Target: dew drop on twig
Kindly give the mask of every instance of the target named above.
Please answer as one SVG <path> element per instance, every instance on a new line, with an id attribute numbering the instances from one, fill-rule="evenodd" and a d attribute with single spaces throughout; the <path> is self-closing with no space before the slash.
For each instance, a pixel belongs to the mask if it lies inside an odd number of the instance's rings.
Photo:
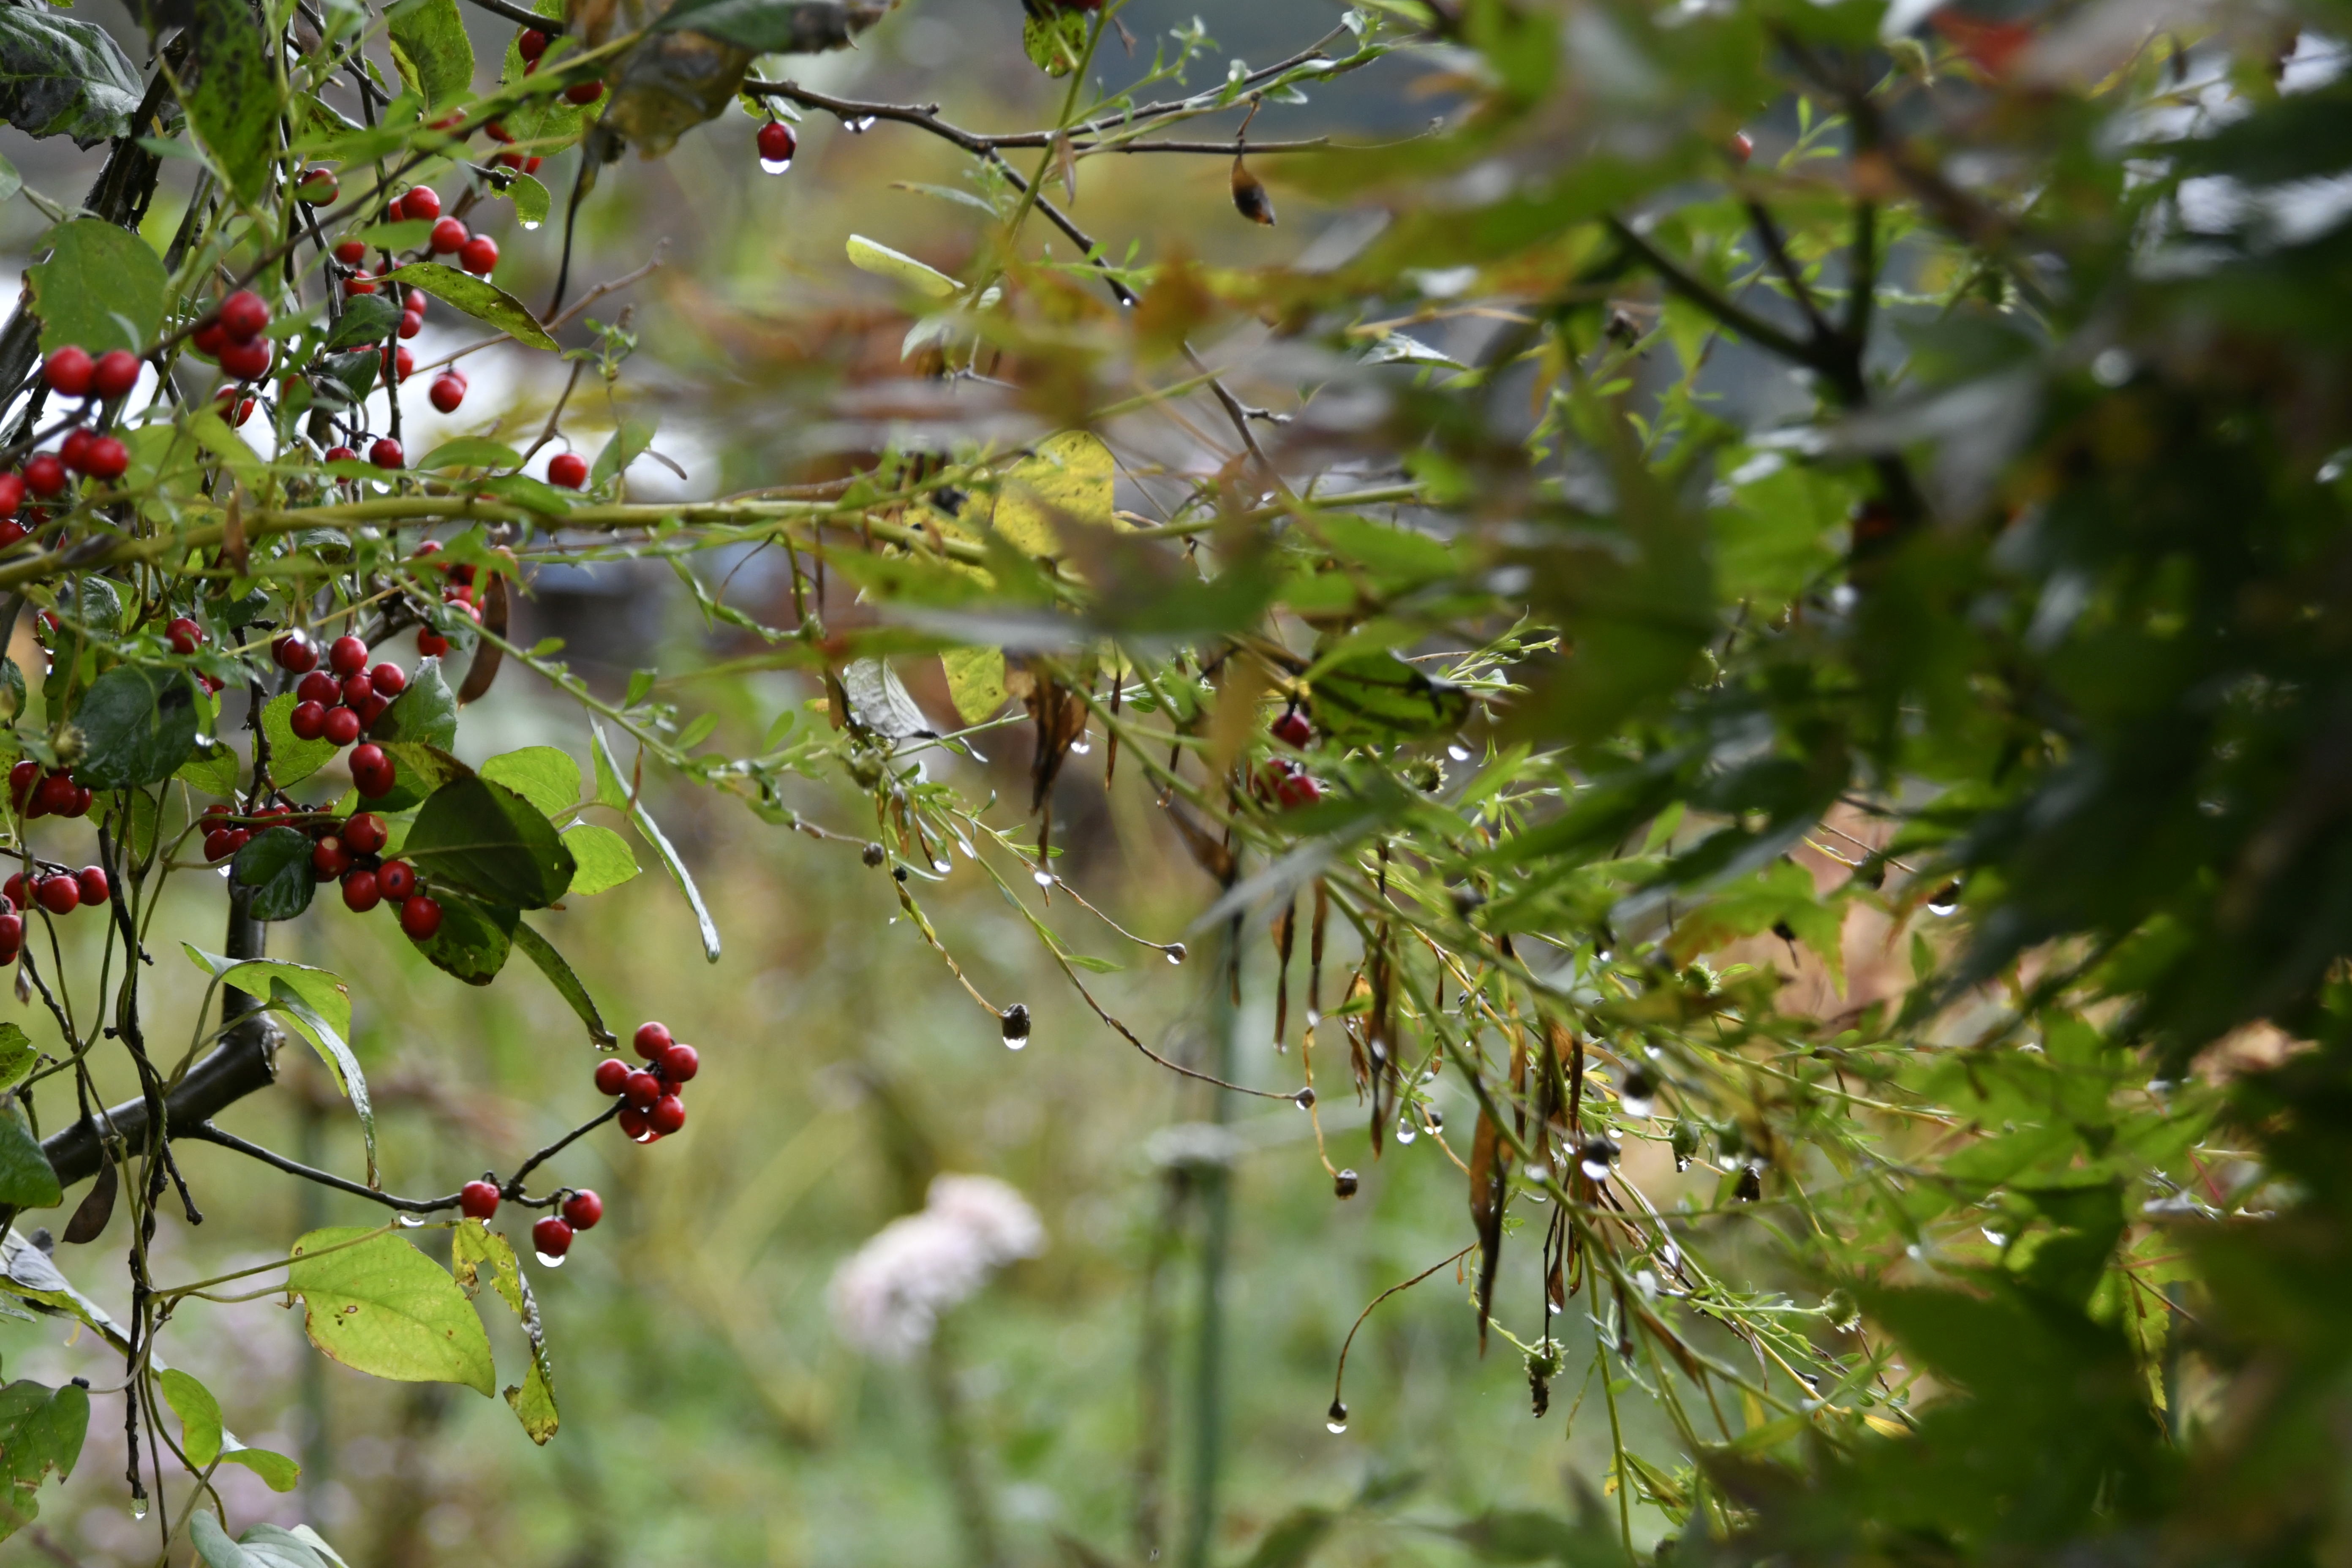
<path id="1" fill-rule="evenodd" d="M 779 160 L 761 159 L 760 165 L 764 173 L 773 175 L 785 174 L 791 167 L 793 161 L 790 157 Z"/>
<path id="2" fill-rule="evenodd" d="M 565 1259 L 563 1255 L 551 1254 L 543 1250 L 535 1250 L 535 1255 L 539 1263 L 543 1267 L 550 1268 L 558 1268 L 563 1266 Z"/>
<path id="3" fill-rule="evenodd" d="M 1000 1016 L 1003 1040 L 1008 1049 L 1020 1050 L 1029 1043 L 1031 1033 L 1031 1022 L 1029 1011 L 1025 1005 L 1016 1003 L 1006 1007 Z"/>
<path id="4" fill-rule="evenodd" d="M 1163 950 L 1168 962 L 1172 965 L 1181 965 L 1186 961 L 1188 951 L 1184 943 L 1177 942 L 1169 945 Z"/>
<path id="5" fill-rule="evenodd" d="M 395 1222 L 400 1227 L 410 1228 L 421 1227 L 425 1223 L 421 1216 L 404 1212 L 396 1215 Z"/>
<path id="6" fill-rule="evenodd" d="M 1301 1089 L 1293 1098 L 1298 1108 L 1304 1110 L 1310 1110 L 1317 1102 L 1316 1091 L 1310 1085 Z"/>
<path id="7" fill-rule="evenodd" d="M 1327 1412 L 1327 1428 L 1334 1435 L 1344 1434 L 1348 1428 L 1348 1410 L 1344 1403 L 1335 1399 Z"/>
<path id="8" fill-rule="evenodd" d="M 1417 1140 L 1418 1131 L 1409 1114 L 1400 1118 L 1395 1133 L 1396 1142 L 1401 1145 L 1409 1145 Z"/>

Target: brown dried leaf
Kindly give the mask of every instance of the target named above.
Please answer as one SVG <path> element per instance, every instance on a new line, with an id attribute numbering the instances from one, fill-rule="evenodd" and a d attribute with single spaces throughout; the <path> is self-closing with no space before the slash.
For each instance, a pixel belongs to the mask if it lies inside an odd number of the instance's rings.
<path id="1" fill-rule="evenodd" d="M 498 675 L 502 660 L 502 649 L 486 638 L 478 642 L 467 673 L 456 697 L 459 706 L 472 703 L 487 693 Z M 504 575 L 489 574 L 481 598 L 481 624 L 485 630 L 503 638 L 508 628 L 509 599 Z"/>
<path id="2" fill-rule="evenodd" d="M 1482 1254 L 1475 1290 L 1481 1351 L 1484 1354 L 1497 1270 L 1510 1159 L 1509 1147 L 1482 1100 L 1469 1164 L 1470 1210 Z"/>

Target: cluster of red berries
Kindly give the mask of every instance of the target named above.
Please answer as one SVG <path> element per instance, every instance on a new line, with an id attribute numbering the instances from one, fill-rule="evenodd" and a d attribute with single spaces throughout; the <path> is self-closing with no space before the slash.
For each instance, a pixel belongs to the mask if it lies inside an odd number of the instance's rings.
<path id="1" fill-rule="evenodd" d="M 93 864 L 78 872 L 57 871 L 37 876 L 23 872 L 15 873 L 0 885 L 0 900 L 5 900 L 13 918 L 15 910 L 29 910 L 35 901 L 54 916 L 64 916 L 84 904 L 95 906 L 106 904 L 110 897 L 110 883 L 104 868 Z M 21 918 L 15 927 L 0 926 L 0 947 L 13 951 L 21 944 Z"/>
<path id="2" fill-rule="evenodd" d="M 551 41 L 548 35 L 536 28 L 520 32 L 516 40 L 517 52 L 524 61 L 526 76 L 534 72 Z M 604 83 L 600 79 L 588 79 L 567 86 L 562 95 L 569 103 L 583 106 L 597 101 L 605 92 Z M 526 167 L 519 153 L 503 155 L 499 161 L 529 172 L 540 160 L 530 157 Z M 488 129 L 494 139 L 507 141 L 501 127 L 493 122 Z"/>
<path id="3" fill-rule="evenodd" d="M 1310 806 L 1321 801 L 1324 786 L 1296 759 L 1278 758 L 1268 763 L 1257 778 L 1257 792 L 1261 799 L 1270 798 L 1286 810 Z M 1295 749 L 1304 750 L 1314 739 L 1312 723 L 1294 704 L 1271 723 L 1268 733 L 1275 739 Z"/>
<path id="4" fill-rule="evenodd" d="M 44 770 L 38 763 L 25 759 L 13 765 L 8 775 L 11 802 L 18 816 L 28 820 L 47 815 L 69 818 L 86 816 L 93 801 L 93 791 L 76 783 L 67 772 Z"/>
<path id="5" fill-rule="evenodd" d="M 252 290 L 238 290 L 225 298 L 217 310 L 196 328 L 189 340 L 194 351 L 215 360 L 232 380 L 241 383 L 257 382 L 267 376 L 274 355 L 273 346 L 264 336 L 272 314 L 267 301 Z"/>
<path id="6" fill-rule="evenodd" d="M 404 450 L 400 441 L 387 437 L 377 438 L 370 445 L 367 460 L 378 468 L 397 471 L 404 467 Z M 339 445 L 329 448 L 324 454 L 325 461 L 359 460 L 359 453 L 352 447 Z"/>
<path id="7" fill-rule="evenodd" d="M 430 222 L 426 248 L 435 256 L 455 256 L 463 270 L 485 277 L 495 268 L 500 255 L 496 240 L 486 235 L 475 235 L 456 216 L 442 216 L 442 200 L 430 186 L 416 186 L 393 201 L 386 210 L 387 220 Z M 363 268 L 367 246 L 358 239 L 346 239 L 334 247 L 335 259 L 350 269 L 342 282 L 346 296 L 373 294 L 381 280 L 369 275 Z M 419 298 L 412 291 L 406 313 L 423 316 Z M 404 322 L 400 336 L 412 338 L 416 332 Z"/>
<path id="8" fill-rule="evenodd" d="M 406 860 L 379 858 L 389 835 L 383 820 L 373 813 L 358 813 L 318 841 L 311 854 L 313 871 L 320 881 L 340 880 L 345 908 L 362 914 L 383 903 L 395 908 L 403 931 L 415 941 L 423 942 L 437 932 L 444 915 L 440 903 L 424 892 L 416 868 Z"/>
<path id="9" fill-rule="evenodd" d="M 531 1234 L 534 1249 L 544 1262 L 560 1259 L 568 1252 L 576 1233 L 593 1228 L 604 1215 L 603 1199 L 592 1189 L 578 1189 L 562 1194 L 559 1215 L 542 1217 L 534 1224 Z M 460 1192 L 459 1207 L 467 1217 L 486 1222 L 494 1215 L 503 1196 L 496 1183 L 487 1178 L 467 1183 Z"/>
<path id="10" fill-rule="evenodd" d="M 289 716 L 289 727 L 297 738 L 308 741 L 323 738 L 338 748 L 352 744 L 406 687 L 408 677 L 400 668 L 386 661 L 368 669 L 368 648 L 359 637 L 347 635 L 338 638 L 327 648 L 328 669 L 319 670 L 317 645 L 299 629 L 278 638 L 272 645 L 273 658 L 285 669 L 301 674 L 296 688 L 297 704 Z"/>
<path id="11" fill-rule="evenodd" d="M 667 1027 L 659 1022 L 646 1022 L 635 1032 L 634 1048 L 648 1066 L 635 1068 L 615 1057 L 598 1062 L 593 1080 L 600 1093 L 625 1100 L 616 1119 L 625 1133 L 638 1143 L 649 1143 L 681 1130 L 687 1118 L 681 1097 L 683 1085 L 697 1075 L 699 1056 L 693 1047 L 675 1040 Z"/>
<path id="12" fill-rule="evenodd" d="M 442 594 L 443 603 L 458 606 L 478 625 L 482 615 L 477 585 L 477 568 L 471 564 L 435 565 L 448 582 Z M 561 454 L 550 464 L 550 479 L 565 489 L 579 489 L 586 480 L 586 463 L 575 454 Z M 428 626 L 420 627 L 417 639 L 420 655 L 436 657 L 446 653 L 450 643 Z M 427 540 L 419 545 L 417 554 L 420 559 L 440 553 L 442 547 L 437 541 Z"/>
<path id="13" fill-rule="evenodd" d="M 43 378 L 50 393 L 85 400 L 76 423 L 54 451 L 37 452 L 27 459 L 21 473 L 0 474 L 0 549 L 16 542 L 31 531 L 16 519 L 28 494 L 44 500 L 64 494 L 79 475 L 107 482 L 121 478 L 129 466 L 129 450 L 120 439 L 84 422 L 99 406 L 125 397 L 137 383 L 142 363 L 137 354 L 118 348 L 93 357 L 80 346 L 68 345 L 54 351 L 44 363 Z"/>

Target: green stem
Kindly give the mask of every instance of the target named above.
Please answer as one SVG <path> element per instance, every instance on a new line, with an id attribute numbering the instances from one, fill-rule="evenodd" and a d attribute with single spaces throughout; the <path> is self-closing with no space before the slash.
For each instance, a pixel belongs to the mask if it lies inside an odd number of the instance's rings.
<path id="1" fill-rule="evenodd" d="M 1229 1261 L 1231 1226 L 1231 1168 L 1224 1163 L 1210 1163 L 1198 1170 L 1202 1223 L 1199 1305 L 1194 1330 L 1191 1487 L 1181 1561 L 1184 1568 L 1208 1568 L 1214 1541 L 1224 1421 L 1224 1281 Z M 1206 977 L 1211 989 L 1212 1072 L 1220 1079 L 1230 1079 L 1234 1069 L 1234 1036 L 1240 1019 L 1232 1001 L 1229 966 L 1239 961 L 1234 934 L 1230 925 Z M 1211 1088 L 1210 1122 L 1222 1126 L 1230 1119 L 1231 1100 L 1225 1089 Z"/>

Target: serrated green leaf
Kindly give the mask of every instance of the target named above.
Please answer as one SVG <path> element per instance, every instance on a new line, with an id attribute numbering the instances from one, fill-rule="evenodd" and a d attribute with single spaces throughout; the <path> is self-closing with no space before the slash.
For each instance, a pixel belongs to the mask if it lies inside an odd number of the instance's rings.
<path id="1" fill-rule="evenodd" d="M 332 1359 L 364 1373 L 394 1380 L 453 1382 L 490 1396 L 495 1384 L 490 1347 L 479 1318 L 457 1281 L 397 1233 L 371 1234 L 372 1226 L 322 1228 L 304 1236 L 293 1247 L 287 1289 L 305 1301 L 305 1329 L 315 1346 Z"/>
<path id="2" fill-rule="evenodd" d="M 173 776 L 205 794 L 217 798 L 226 799 L 235 795 L 241 773 L 240 759 L 233 748 L 200 736 L 194 755 L 179 768 Z"/>
<path id="3" fill-rule="evenodd" d="M 61 1480 L 69 1477 L 81 1451 L 89 1416 L 86 1389 L 70 1383 L 53 1389 L 27 1380 L 21 1380 L 0 1389 L 0 1474 L 7 1479 L 6 1510 L 0 1510 L 0 1540 L 37 1515 L 37 1493 L 47 1475 L 53 1469 Z"/>
<path id="4" fill-rule="evenodd" d="M 656 433 L 656 426 L 650 422 L 625 418 L 592 464 L 589 484 L 592 489 L 601 489 L 626 470 L 629 465 L 649 448 Z"/>
<path id="5" fill-rule="evenodd" d="M 563 842 L 572 851 L 577 868 L 567 897 L 591 896 L 624 884 L 640 874 L 641 868 L 623 835 L 610 828 L 582 822 L 563 831 Z"/>
<path id="6" fill-rule="evenodd" d="M 99 679 L 74 710 L 74 721 L 81 728 L 88 750 L 75 770 L 78 780 L 93 789 L 109 790 L 161 783 L 169 778 L 194 752 L 197 722 L 194 689 L 184 672 L 152 667 L 120 665 Z"/>
<path id="7" fill-rule="evenodd" d="M 468 984 L 488 985 L 502 969 L 512 950 L 511 933 L 520 922 L 519 911 L 509 907 L 479 904 L 450 889 L 436 889 L 436 895 L 443 907 L 443 921 L 434 936 L 417 946 L 430 963 Z"/>
<path id="8" fill-rule="evenodd" d="M 446 681 L 440 658 L 426 658 L 411 673 L 407 686 L 368 731 L 370 738 L 389 748 L 395 743 L 420 744 L 446 752 L 456 741 L 458 710 L 455 696 Z"/>
<path id="9" fill-rule="evenodd" d="M 1030 11 L 1024 16 L 1023 48 L 1032 62 L 1049 76 L 1061 79 L 1075 69 L 1085 55 L 1088 13 L 1078 8 L 1047 5 Z"/>
<path id="10" fill-rule="evenodd" d="M 1003 649 L 995 647 L 950 648 L 940 655 L 952 704 L 967 724 L 982 723 L 1002 710 L 1009 696 L 1005 684 L 1006 664 Z"/>
<path id="11" fill-rule="evenodd" d="M 27 1075 L 37 1062 L 38 1053 L 21 1026 L 12 1022 L 0 1023 L 0 1090 L 12 1089 Z"/>
<path id="12" fill-rule="evenodd" d="M 284 691 L 264 705 L 261 728 L 269 748 L 269 771 L 272 781 L 284 788 L 310 776 L 335 755 L 337 748 L 324 739 L 301 740 L 290 731 L 290 715 L 298 701 L 295 692 Z"/>
<path id="13" fill-rule="evenodd" d="M 436 470 L 457 468 L 510 468 L 518 467 L 522 460 L 520 454 L 509 446 L 483 437 L 460 437 L 438 445 L 413 466 L 421 470 Z"/>
<path id="14" fill-rule="evenodd" d="M 381 293 L 352 297 L 344 301 L 342 312 L 321 348 L 328 353 L 362 344 L 380 344 L 394 334 L 402 321 L 402 310 L 394 296 Z"/>
<path id="15" fill-rule="evenodd" d="M 551 195 L 545 185 L 530 174 L 516 174 L 509 184 L 505 193 L 513 204 L 517 218 L 526 229 L 535 228 L 545 222 L 551 211 Z"/>

